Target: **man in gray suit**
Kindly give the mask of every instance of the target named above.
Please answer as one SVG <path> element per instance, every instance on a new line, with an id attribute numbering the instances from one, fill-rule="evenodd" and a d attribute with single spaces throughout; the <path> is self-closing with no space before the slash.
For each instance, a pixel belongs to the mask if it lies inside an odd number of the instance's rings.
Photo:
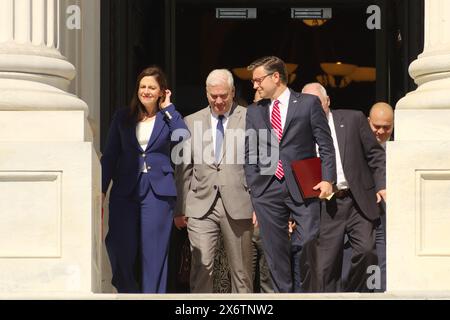
<path id="1" fill-rule="evenodd" d="M 314 291 L 316 280 L 314 247 L 319 232 L 320 204 L 319 199 L 303 199 L 290 168 L 292 161 L 316 157 L 316 142 L 319 146 L 322 163 L 322 181 L 315 186 L 315 190 L 320 190 L 320 198 L 325 199 L 332 194 L 332 185 L 336 179 L 335 156 L 332 138 L 324 112 L 317 97 L 309 95 L 303 95 L 290 90 L 287 86 L 288 75 L 285 63 L 281 59 L 272 56 L 259 59 L 247 68 L 252 71 L 252 81 L 254 89 L 258 91 L 262 99 L 248 107 L 247 113 L 246 126 L 248 136 L 246 140 L 246 160 L 245 171 L 258 221 L 263 246 L 271 274 L 275 292 L 294 292 L 291 264 L 291 252 L 288 228 L 288 221 L 291 216 L 295 221 L 300 238 L 299 247 L 301 283 L 298 291 Z"/>
<path id="2" fill-rule="evenodd" d="M 220 231 L 223 236 L 225 249 L 229 265 L 233 293 L 249 293 L 253 292 L 252 277 L 252 248 L 251 241 L 253 230 L 253 210 L 243 168 L 244 161 L 245 127 L 246 109 L 232 102 L 235 92 L 232 74 L 228 70 L 219 69 L 211 72 L 206 81 L 206 90 L 209 106 L 185 118 L 186 123 L 191 133 L 191 137 L 183 146 L 183 163 L 176 166 L 176 176 L 178 197 L 175 213 L 175 224 L 178 228 L 187 225 L 191 246 L 192 258 L 190 282 L 192 293 L 213 293 L 213 264 Z"/>

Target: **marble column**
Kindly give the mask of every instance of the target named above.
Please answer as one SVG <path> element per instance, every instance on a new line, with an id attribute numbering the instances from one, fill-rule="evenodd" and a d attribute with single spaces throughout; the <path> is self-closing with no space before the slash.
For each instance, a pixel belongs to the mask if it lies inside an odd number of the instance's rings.
<path id="1" fill-rule="evenodd" d="M 98 158 L 92 143 L 92 136 L 87 120 L 89 109 L 86 103 L 66 90 L 76 74 L 76 70 L 59 51 L 60 28 L 65 26 L 59 14 L 65 11 L 58 0 L 0 0 L 0 220 L 0 293 L 78 293 L 87 294 L 100 291 L 100 276 L 101 256 L 100 171 Z"/>
<path id="2" fill-rule="evenodd" d="M 388 143 L 387 152 L 387 186 L 388 190 L 387 235 L 387 291 L 447 291 L 450 286 L 450 0 L 425 0 L 425 43 L 424 52 L 410 65 L 410 75 L 418 85 L 418 89 L 410 93 L 398 102 L 395 113 L 395 142 Z"/>

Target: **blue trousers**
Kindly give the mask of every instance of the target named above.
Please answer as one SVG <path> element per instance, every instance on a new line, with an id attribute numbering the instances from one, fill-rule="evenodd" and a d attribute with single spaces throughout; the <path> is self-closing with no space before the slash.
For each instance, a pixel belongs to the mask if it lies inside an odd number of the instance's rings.
<path id="1" fill-rule="evenodd" d="M 175 197 L 163 197 L 156 195 L 151 187 L 148 174 L 143 173 L 131 195 L 126 197 L 116 195 L 112 192 L 110 197 L 109 212 L 109 230 L 105 242 L 112 269 L 112 283 L 119 293 L 165 293 L 167 285 L 167 275 L 169 242 L 173 219 L 173 209 L 175 202 Z"/>
<path id="2" fill-rule="evenodd" d="M 261 197 L 252 199 L 260 228 L 260 234 L 266 259 L 272 279 L 274 292 L 278 293 L 305 292 L 316 292 L 317 280 L 315 249 L 316 241 L 319 233 L 320 215 L 320 203 L 317 199 L 303 203 L 296 203 L 289 194 L 285 180 L 281 182 L 274 179 Z M 292 258 L 291 243 L 288 233 L 288 222 L 291 215 L 295 221 L 297 226 L 296 231 L 298 235 L 297 241 L 292 243 L 299 246 L 295 249 L 295 274 L 292 273 Z M 296 287 L 294 287 L 294 275 L 298 275 L 295 280 Z"/>

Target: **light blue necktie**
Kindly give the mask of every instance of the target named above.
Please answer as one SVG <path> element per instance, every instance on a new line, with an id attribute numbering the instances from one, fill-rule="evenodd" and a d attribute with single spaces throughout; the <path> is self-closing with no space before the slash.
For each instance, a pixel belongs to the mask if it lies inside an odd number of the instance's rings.
<path id="1" fill-rule="evenodd" d="M 219 115 L 218 117 L 218 121 L 216 130 L 216 134 L 215 153 L 215 160 L 216 164 L 218 164 L 220 160 L 221 151 L 224 137 L 224 128 L 223 123 L 224 115 Z"/>

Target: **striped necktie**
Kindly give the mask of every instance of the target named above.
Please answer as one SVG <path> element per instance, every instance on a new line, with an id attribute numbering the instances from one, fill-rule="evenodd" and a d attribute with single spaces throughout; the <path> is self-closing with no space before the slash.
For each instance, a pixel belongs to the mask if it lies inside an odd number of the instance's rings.
<path id="1" fill-rule="evenodd" d="M 280 107 L 279 106 L 280 102 L 279 100 L 275 100 L 273 106 L 273 108 L 271 118 L 271 124 L 277 135 L 279 143 L 280 142 L 281 142 L 283 132 L 282 128 L 281 117 Z M 278 163 L 275 175 L 278 180 L 281 180 L 284 176 L 284 170 L 283 168 L 281 158 Z"/>

